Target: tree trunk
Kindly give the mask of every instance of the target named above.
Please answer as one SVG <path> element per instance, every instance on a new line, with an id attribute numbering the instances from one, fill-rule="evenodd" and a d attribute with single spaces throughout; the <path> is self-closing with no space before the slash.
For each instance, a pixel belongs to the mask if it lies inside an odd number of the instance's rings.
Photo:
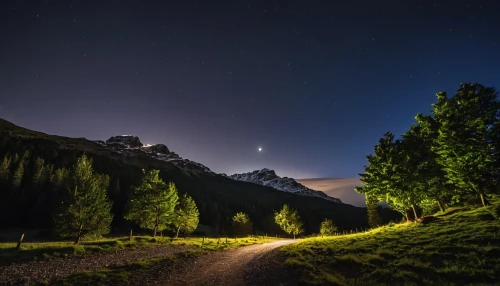
<path id="1" fill-rule="evenodd" d="M 483 194 L 485 193 L 481 191 L 480 194 L 481 201 L 483 205 L 483 206 L 487 206 L 491 204 L 490 203 L 487 199 L 485 194 Z"/>
<path id="2" fill-rule="evenodd" d="M 78 232 L 76 239 L 74 243 L 75 244 L 79 244 L 81 237 L 81 232 Z"/>
<path id="3" fill-rule="evenodd" d="M 445 207 L 441 200 L 440 199 L 436 199 L 437 202 L 440 209 L 440 211 L 444 213 L 445 211 Z"/>
<path id="4" fill-rule="evenodd" d="M 76 239 L 74 243 L 75 244 L 79 244 L 82 234 L 83 227 L 83 223 L 81 223 L 79 227 L 79 228 Z"/>
<path id="5" fill-rule="evenodd" d="M 405 211 L 405 216 L 408 224 L 410 221 L 411 221 L 409 217 L 409 211 L 407 211 L 409 210 Z"/>
<path id="6" fill-rule="evenodd" d="M 413 204 L 411 205 L 413 210 L 415 221 L 418 220 L 418 217 L 415 205 Z"/>
<path id="7" fill-rule="evenodd" d="M 24 233 L 22 233 L 18 242 L 16 249 L 17 250 L 19 251 L 24 238 Z"/>
<path id="8" fill-rule="evenodd" d="M 295 239 L 295 233 L 293 233 L 293 239 Z"/>
<path id="9" fill-rule="evenodd" d="M 155 226 L 153 233 L 153 237 L 155 237 L 157 233 L 157 226 Z"/>
<path id="10" fill-rule="evenodd" d="M 174 238 L 178 238 L 180 230 L 180 227 L 178 227 L 176 233 L 176 237 Z"/>

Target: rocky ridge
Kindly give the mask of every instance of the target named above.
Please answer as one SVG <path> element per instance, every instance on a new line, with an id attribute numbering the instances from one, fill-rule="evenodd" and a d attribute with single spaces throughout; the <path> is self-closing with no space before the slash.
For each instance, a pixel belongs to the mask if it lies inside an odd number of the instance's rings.
<path id="1" fill-rule="evenodd" d="M 167 146 L 163 144 L 145 145 L 140 141 L 139 137 L 130 135 L 111 136 L 106 142 L 99 140 L 93 142 L 103 147 L 112 149 L 116 153 L 127 156 L 133 156 L 138 153 L 143 153 L 155 159 L 169 162 L 173 164 L 177 167 L 188 173 L 195 174 L 207 173 L 217 175 L 208 168 L 201 164 L 181 157 L 177 154 L 169 150 Z M 302 196 L 317 197 L 338 203 L 342 203 L 339 199 L 331 197 L 320 191 L 310 189 L 299 183 L 292 178 L 278 176 L 274 170 L 264 169 L 242 174 L 236 174 L 228 176 L 224 174 L 219 174 L 234 180 L 249 182 L 270 187 L 280 191 L 291 193 Z"/>
<path id="2" fill-rule="evenodd" d="M 116 153 L 127 156 L 133 156 L 137 153 L 143 153 L 155 159 L 169 162 L 183 170 L 193 174 L 205 173 L 214 174 L 209 168 L 201 164 L 181 157 L 174 152 L 170 151 L 166 145 L 162 144 L 144 145 L 137 136 L 127 135 L 122 135 L 118 136 L 112 136 L 105 142 L 101 140 L 92 141 L 103 147 L 112 149 Z"/>
<path id="3" fill-rule="evenodd" d="M 298 195 L 304 196 L 317 197 L 332 201 L 338 203 L 342 203 L 340 199 L 331 197 L 320 191 L 310 189 L 299 183 L 292 178 L 286 177 L 281 177 L 276 174 L 274 170 L 264 168 L 264 169 L 246 173 L 230 175 L 229 178 L 236 180 L 250 182 L 262 185 L 271 187 L 281 191 L 292 193 Z"/>

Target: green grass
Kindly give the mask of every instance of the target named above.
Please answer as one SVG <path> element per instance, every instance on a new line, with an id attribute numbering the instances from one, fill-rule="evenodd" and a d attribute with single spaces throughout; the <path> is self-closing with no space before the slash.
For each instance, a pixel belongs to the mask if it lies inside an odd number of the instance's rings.
<path id="1" fill-rule="evenodd" d="M 100 240 L 84 241 L 77 245 L 75 245 L 71 242 L 30 242 L 22 243 L 21 247 L 19 251 L 16 250 L 17 243 L 0 243 L 0 266 L 8 264 L 34 260 L 43 260 L 58 257 L 66 257 L 74 255 L 84 255 L 90 253 L 119 250 L 128 247 L 136 247 L 140 244 L 133 242 L 125 242 L 124 239 L 102 239 Z"/>
<path id="2" fill-rule="evenodd" d="M 493 206 L 461 210 L 448 215 L 438 215 L 439 219 L 428 224 L 411 223 L 380 227 L 369 232 L 349 235 L 321 238 L 309 238 L 295 244 L 285 246 L 282 250 L 287 257 L 286 264 L 290 266 L 301 283 L 307 285 L 494 285 L 500 282 L 500 221 L 498 217 L 499 206 L 497 201 Z"/>
<path id="3" fill-rule="evenodd" d="M 0 243 L 0 266 L 13 263 L 18 263 L 26 261 L 41 260 L 49 259 L 57 257 L 67 257 L 77 255 L 85 255 L 91 253 L 111 251 L 149 246 L 159 244 L 184 245 L 193 247 L 208 251 L 223 250 L 241 246 L 267 242 L 277 240 L 273 238 L 251 237 L 235 239 L 229 237 L 226 244 L 226 238 L 217 239 L 213 238 L 182 238 L 176 239 L 165 237 L 134 236 L 132 241 L 128 241 L 128 237 L 116 238 L 95 239 L 81 242 L 77 246 L 70 242 L 27 242 L 22 244 L 20 251 L 15 250 L 17 243 L 12 242 Z"/>
<path id="4" fill-rule="evenodd" d="M 225 238 L 218 239 L 210 238 L 183 238 L 177 239 L 158 237 L 154 238 L 150 237 L 135 237 L 136 241 L 143 243 L 147 241 L 148 244 L 154 243 L 191 246 L 191 249 L 171 256 L 150 259 L 136 260 L 116 267 L 101 269 L 96 271 L 75 273 L 67 277 L 51 282 L 51 285 L 120 285 L 127 284 L 131 276 L 137 274 L 142 271 L 146 271 L 157 264 L 164 263 L 168 263 L 170 267 L 180 261 L 202 255 L 208 252 L 224 250 L 242 246 L 268 242 L 278 240 L 275 238 L 249 237 L 236 239 L 232 238 L 227 240 L 227 244 Z"/>
<path id="5" fill-rule="evenodd" d="M 202 238 L 179 239 L 175 240 L 171 239 L 171 244 L 174 244 L 200 247 L 202 250 L 213 251 L 229 249 L 237 247 L 250 245 L 270 242 L 279 240 L 273 237 L 258 237 L 232 238 L 227 238 L 227 243 L 225 237 L 221 237 L 220 241 L 216 238 L 204 238 L 204 243 Z"/>

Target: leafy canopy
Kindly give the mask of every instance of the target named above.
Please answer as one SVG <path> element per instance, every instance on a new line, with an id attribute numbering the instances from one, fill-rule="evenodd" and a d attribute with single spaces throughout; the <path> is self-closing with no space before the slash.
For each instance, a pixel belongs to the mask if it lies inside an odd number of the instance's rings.
<path id="1" fill-rule="evenodd" d="M 130 197 L 127 214 L 125 216 L 126 219 L 136 222 L 142 228 L 153 230 L 153 236 L 156 236 L 157 232 L 165 230 L 168 226 L 174 222 L 176 217 L 175 212 L 175 208 L 178 203 L 178 194 L 174 183 L 166 184 L 159 176 L 159 170 L 151 170 L 144 173 L 140 186 L 133 188 Z"/>
<path id="2" fill-rule="evenodd" d="M 284 231 L 289 234 L 292 234 L 294 237 L 304 231 L 303 227 L 303 223 L 296 209 L 290 208 L 286 203 L 280 211 L 275 213 L 275 221 L 282 229 Z"/>
<path id="3" fill-rule="evenodd" d="M 180 197 L 179 202 L 175 210 L 173 222 L 172 223 L 176 232 L 176 236 L 177 238 L 180 232 L 187 234 L 191 233 L 197 228 L 199 221 L 199 212 L 195 202 L 191 197 L 186 194 Z"/>

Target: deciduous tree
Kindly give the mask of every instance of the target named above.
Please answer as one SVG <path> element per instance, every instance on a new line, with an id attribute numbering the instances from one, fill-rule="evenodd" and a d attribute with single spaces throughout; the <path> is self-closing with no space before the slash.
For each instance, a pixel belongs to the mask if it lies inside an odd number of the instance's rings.
<path id="1" fill-rule="evenodd" d="M 159 176 L 159 170 L 151 170 L 144 173 L 141 185 L 132 189 L 128 205 L 128 211 L 125 218 L 135 222 L 142 228 L 153 230 L 153 238 L 160 231 L 164 230 L 175 220 L 175 208 L 178 203 L 178 193 L 174 183 L 166 184 Z"/>
<path id="2" fill-rule="evenodd" d="M 290 208 L 286 203 L 280 211 L 275 213 L 275 220 L 278 225 L 287 233 L 293 235 L 294 239 L 299 234 L 303 232 L 303 223 L 296 209 Z"/>
<path id="3" fill-rule="evenodd" d="M 374 228 L 379 226 L 382 224 L 381 220 L 380 215 L 377 208 L 377 204 L 379 201 L 372 196 L 368 194 L 365 195 L 366 199 L 367 213 L 368 224 L 370 228 Z"/>
<path id="4" fill-rule="evenodd" d="M 485 206 L 489 204 L 486 195 L 497 184 L 498 174 L 497 169 L 500 151 L 498 147 L 500 136 L 495 127 L 499 125 L 500 115 L 500 104 L 496 90 L 476 83 L 462 84 L 455 94 L 450 99 L 444 91 L 437 94 L 437 103 L 433 104 L 433 115 L 439 126 L 437 142 L 435 149 L 439 156 L 438 160 L 445 170 L 447 179 L 457 187 L 477 194 Z"/>
<path id="5" fill-rule="evenodd" d="M 181 231 L 185 234 L 188 234 L 192 232 L 197 228 L 199 221 L 199 212 L 195 202 L 191 197 L 186 194 L 182 194 L 184 195 L 180 197 L 179 202 L 175 210 L 175 217 L 173 221 L 174 230 L 176 231 L 176 239 Z"/>

